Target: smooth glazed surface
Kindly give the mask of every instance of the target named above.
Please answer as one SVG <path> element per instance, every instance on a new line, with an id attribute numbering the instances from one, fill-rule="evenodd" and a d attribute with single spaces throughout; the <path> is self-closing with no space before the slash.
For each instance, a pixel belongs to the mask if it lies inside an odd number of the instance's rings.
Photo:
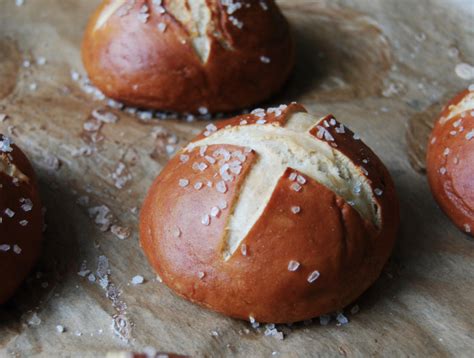
<path id="1" fill-rule="evenodd" d="M 5 303 L 14 293 L 21 284 L 36 262 L 40 252 L 42 223 L 41 214 L 41 206 L 34 172 L 28 160 L 18 147 L 14 145 L 12 139 L 0 134 L 0 304 Z"/>
<path id="2" fill-rule="evenodd" d="M 301 106 L 292 104 L 266 110 L 260 110 L 207 127 L 205 132 L 171 160 L 153 184 L 141 212 L 141 243 L 148 258 L 166 284 L 179 294 L 195 302 L 230 316 L 266 322 L 284 323 L 304 320 L 341 309 L 357 298 L 378 276 L 394 245 L 399 222 L 398 203 L 391 178 L 378 158 L 357 136 L 331 116 L 319 119 L 307 114 Z"/>
<path id="3" fill-rule="evenodd" d="M 252 1 L 182 0 L 147 1 L 142 0 L 107 0 L 102 3 L 91 18 L 85 33 L 82 48 L 83 62 L 92 82 L 108 96 L 134 106 L 182 112 L 201 113 L 238 110 L 263 101 L 279 90 L 290 74 L 294 61 L 294 50 L 288 24 L 273 0 Z"/>
<path id="4" fill-rule="evenodd" d="M 474 89 L 461 92 L 445 106 L 436 123 L 429 141 L 427 155 L 427 173 L 432 192 L 439 205 L 460 230 L 471 236 L 474 236 Z"/>

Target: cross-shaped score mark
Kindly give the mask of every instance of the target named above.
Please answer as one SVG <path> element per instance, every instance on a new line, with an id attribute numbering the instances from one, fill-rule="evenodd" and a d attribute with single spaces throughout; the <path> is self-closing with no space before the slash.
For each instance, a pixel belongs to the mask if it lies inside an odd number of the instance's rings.
<path id="1" fill-rule="evenodd" d="M 373 205 L 375 201 L 374 194 L 367 178 L 355 164 L 335 147 L 326 142 L 330 134 L 325 132 L 323 120 L 317 120 L 305 113 L 297 112 L 289 117 L 284 127 L 274 124 L 266 123 L 226 127 L 211 134 L 207 137 L 189 145 L 187 150 L 210 145 L 232 145 L 249 148 L 257 153 L 258 158 L 245 178 L 232 213 L 228 222 L 224 240 L 226 241 L 224 258 L 229 259 L 237 250 L 266 207 L 279 180 L 289 167 L 294 170 L 297 180 L 288 190 L 302 190 L 296 185 L 303 185 L 308 177 L 324 185 L 351 204 L 363 218 L 377 225 L 378 221 L 377 210 Z M 316 135 L 309 132 L 316 127 L 318 131 Z M 333 125 L 343 126 L 333 120 Z"/>
<path id="2" fill-rule="evenodd" d="M 175 18 L 186 28 L 189 35 L 189 41 L 191 42 L 196 53 L 202 63 L 206 63 L 210 54 L 211 44 L 211 40 L 208 34 L 208 30 L 210 26 L 212 14 L 206 0 L 196 0 L 190 1 L 178 0 L 168 3 L 166 8 L 159 2 L 150 2 L 149 6 L 146 3 L 141 6 L 138 12 L 133 14 L 138 18 L 136 19 L 146 25 L 152 13 L 156 15 L 162 15 L 168 12 Z M 126 0 L 116 0 L 109 3 L 102 11 L 95 24 L 94 30 L 98 30 L 106 24 L 109 19 L 113 16 L 123 17 L 129 15 L 136 3 Z M 153 30 L 160 33 L 165 32 L 158 27 L 163 23 L 159 22 Z"/>

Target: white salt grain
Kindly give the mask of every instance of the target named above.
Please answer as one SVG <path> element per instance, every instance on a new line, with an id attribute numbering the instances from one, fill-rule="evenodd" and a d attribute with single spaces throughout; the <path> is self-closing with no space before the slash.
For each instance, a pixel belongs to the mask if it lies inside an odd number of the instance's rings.
<path id="1" fill-rule="evenodd" d="M 131 283 L 134 285 L 138 285 L 143 283 L 144 281 L 144 277 L 140 275 L 137 275 L 133 277 Z"/>
<path id="2" fill-rule="evenodd" d="M 227 191 L 227 187 L 224 181 L 219 181 L 216 185 L 216 190 L 221 193 L 226 193 Z"/>
<path id="3" fill-rule="evenodd" d="M 288 264 L 288 271 L 293 272 L 295 272 L 300 267 L 300 263 L 298 261 L 290 260 Z"/>
<path id="4" fill-rule="evenodd" d="M 179 186 L 184 188 L 185 187 L 189 185 L 189 180 L 185 179 L 180 179 L 179 182 Z"/>
<path id="5" fill-rule="evenodd" d="M 158 30 L 163 33 L 164 32 L 166 31 L 167 25 L 165 23 L 161 22 L 160 22 L 157 27 L 158 27 Z"/>
<path id="6" fill-rule="evenodd" d="M 298 206 L 293 206 L 292 205 L 291 210 L 293 214 L 297 214 L 301 212 L 301 208 Z"/>
<path id="7" fill-rule="evenodd" d="M 468 140 L 470 140 L 474 138 L 474 130 L 472 130 L 466 134 L 465 138 Z"/>
<path id="8" fill-rule="evenodd" d="M 339 324 L 344 325 L 348 324 L 349 322 L 349 321 L 346 316 L 342 313 L 339 313 L 336 318 L 336 320 L 337 320 Z"/>
<path id="9" fill-rule="evenodd" d="M 375 187 L 374 192 L 376 196 L 380 196 L 384 193 L 383 192 L 381 189 L 377 188 L 376 189 Z"/>
<path id="10" fill-rule="evenodd" d="M 210 213 L 212 217 L 218 217 L 220 213 L 220 209 L 218 207 L 214 207 L 212 208 Z"/>
<path id="11" fill-rule="evenodd" d="M 207 214 L 205 214 L 201 219 L 201 223 L 206 226 L 209 226 L 210 224 L 210 216 Z"/>
<path id="12" fill-rule="evenodd" d="M 298 183 L 294 183 L 291 185 L 291 189 L 296 192 L 298 192 L 302 189 L 301 185 L 298 184 Z"/>
<path id="13" fill-rule="evenodd" d="M 459 63 L 455 68 L 456 75 L 460 78 L 464 80 L 470 80 L 474 79 L 474 67 L 469 64 L 465 63 Z"/>
<path id="14" fill-rule="evenodd" d="M 312 283 L 318 279 L 320 275 L 319 271 L 314 271 L 308 276 L 307 281 L 310 283 Z"/>

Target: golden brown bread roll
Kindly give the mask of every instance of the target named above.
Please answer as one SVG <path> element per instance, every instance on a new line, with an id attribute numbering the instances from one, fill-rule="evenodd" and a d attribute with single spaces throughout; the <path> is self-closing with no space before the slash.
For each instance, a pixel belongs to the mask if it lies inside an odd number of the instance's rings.
<path id="1" fill-rule="evenodd" d="M 82 49 L 83 62 L 92 82 L 108 96 L 129 105 L 181 112 L 211 112 L 230 111 L 246 107 L 266 99 L 278 90 L 289 76 L 294 60 L 294 48 L 287 22 L 273 0 L 252 1 L 248 0 L 109 0 L 103 2 L 91 18 L 85 32 Z"/>
<path id="2" fill-rule="evenodd" d="M 205 132 L 174 157 L 163 170 L 151 187 L 142 209 L 140 224 L 141 245 L 151 264 L 166 284 L 178 294 L 196 303 L 233 317 L 276 323 L 300 321 L 340 309 L 352 302 L 376 280 L 389 256 L 395 241 L 399 220 L 398 201 L 391 177 L 379 158 L 354 134 L 330 115 L 320 120 L 311 116 L 298 104 L 266 110 L 256 110 L 249 114 L 207 126 Z"/>
<path id="3" fill-rule="evenodd" d="M 42 225 L 41 205 L 39 197 L 35 175 L 29 161 L 20 149 L 12 143 L 11 139 L 0 134 L 0 304 L 5 303 L 20 285 L 35 264 L 40 252 Z"/>
<path id="4" fill-rule="evenodd" d="M 432 192 L 439 205 L 452 221 L 464 232 L 472 236 L 474 231 L 474 89 L 461 92 L 446 105 L 436 123 L 431 135 L 427 153 L 427 173 Z"/>

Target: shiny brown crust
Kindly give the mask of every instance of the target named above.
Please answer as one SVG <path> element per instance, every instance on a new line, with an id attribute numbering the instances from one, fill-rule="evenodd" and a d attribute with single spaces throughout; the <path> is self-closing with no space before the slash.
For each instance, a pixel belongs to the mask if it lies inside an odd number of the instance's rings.
<path id="1" fill-rule="evenodd" d="M 181 112 L 197 112 L 205 108 L 210 112 L 224 112 L 244 108 L 264 100 L 279 90 L 290 74 L 294 61 L 294 47 L 287 22 L 273 0 L 265 0 L 267 11 L 257 1 L 239 0 L 244 6 L 229 16 L 220 0 L 211 0 L 207 2 L 212 12 L 212 23 L 215 28 L 209 36 L 211 41 L 209 58 L 204 63 L 192 46 L 188 29 L 167 11 L 161 15 L 149 1 L 142 0 L 128 1 L 132 6 L 125 16 L 118 16 L 115 12 L 101 28 L 95 29 L 98 19 L 111 1 L 103 2 L 92 16 L 86 29 L 82 46 L 83 62 L 91 80 L 107 96 L 134 106 Z M 141 22 L 138 15 L 144 4 L 148 5 L 150 15 L 146 23 Z M 230 16 L 243 24 L 243 28 L 239 28 L 230 21 Z M 166 9 L 171 0 L 163 0 L 161 5 Z M 165 32 L 158 29 L 160 22 L 166 25 Z M 262 61 L 261 56 L 270 59 L 269 64 Z"/>
<path id="2" fill-rule="evenodd" d="M 2 151 L 2 142 L 5 138 L 0 133 L 0 161 L 16 166 L 21 173 L 11 176 L 1 170 L 2 165 L 0 164 L 0 245 L 4 249 L 0 249 L 0 304 L 5 303 L 14 293 L 31 270 L 40 253 L 41 243 L 42 222 L 41 205 L 34 172 L 28 160 L 21 150 L 13 144 L 11 145 L 12 151 Z"/>
<path id="3" fill-rule="evenodd" d="M 254 318 L 260 322 L 284 323 L 304 320 L 341 309 L 355 300 L 377 279 L 393 248 L 399 223 L 398 202 L 391 176 L 376 155 L 361 141 L 354 138 L 354 134 L 345 128 L 344 134 L 338 133 L 332 145 L 360 165 L 373 188 L 381 189 L 376 198 L 381 216 L 381 228 L 363 219 L 356 210 L 328 188 L 309 177 L 299 193 L 291 189 L 290 168 L 282 175 L 264 211 L 242 243 L 246 249 L 246 255 L 240 250 L 235 252 L 227 262 L 222 257 L 223 234 L 235 201 L 239 199 L 239 188 L 258 157 L 257 153 L 249 152 L 238 177 L 230 183 L 225 194 L 217 192 L 214 187 L 195 190 L 192 185 L 204 174 L 213 181 L 216 168 L 199 173 L 192 169 L 191 163 L 202 160 L 199 147 L 189 153 L 181 152 L 169 162 L 152 185 L 141 211 L 140 229 L 141 245 L 151 264 L 166 284 L 180 296 L 206 307 L 233 317 L 244 319 Z M 221 200 L 226 200 L 229 205 L 217 218 L 212 218 L 210 226 L 202 225 L 200 215 Z M 244 119 L 250 123 L 252 114 L 225 121 L 215 127 L 238 126 Z M 301 106 L 291 105 L 277 117 L 281 117 L 274 125 L 285 123 L 287 116 L 294 111 L 302 111 Z M 210 153 L 222 147 L 230 152 L 239 148 L 226 145 L 216 145 L 206 149 Z M 290 260 L 297 260 L 301 266 L 294 272 L 287 270 Z M 308 282 L 309 275 L 317 269 L 321 276 L 313 283 Z M 190 178 L 190 184 L 183 188 L 178 185 L 180 178 Z M 302 211 L 296 215 L 290 209 L 296 202 Z M 180 159 L 183 153 L 190 156 L 185 163 Z M 337 124 L 327 126 L 341 127 Z"/>
<path id="4" fill-rule="evenodd" d="M 471 102 L 470 109 L 458 114 L 447 120 L 451 113 L 462 100 L 474 92 L 466 90 L 459 94 L 446 105 L 436 123 L 430 138 L 427 154 L 427 173 L 432 193 L 437 202 L 450 219 L 464 232 L 473 237 L 474 230 L 474 98 Z"/>

